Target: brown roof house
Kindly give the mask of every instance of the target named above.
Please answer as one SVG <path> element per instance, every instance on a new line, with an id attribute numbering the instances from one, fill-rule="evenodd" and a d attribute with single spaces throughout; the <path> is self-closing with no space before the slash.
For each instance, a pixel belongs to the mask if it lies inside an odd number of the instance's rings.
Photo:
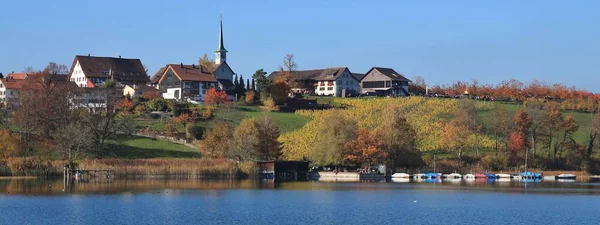
<path id="1" fill-rule="evenodd" d="M 296 93 L 308 94 L 327 95 L 338 96 L 338 97 L 351 95 L 360 93 L 360 88 L 359 81 L 347 67 L 336 67 L 334 68 L 330 68 L 309 70 L 295 71 L 290 74 L 290 79 L 294 80 L 293 84 L 292 91 Z M 285 72 L 275 71 L 267 77 L 272 80 L 276 80 L 280 77 L 285 75 Z"/>
<path id="2" fill-rule="evenodd" d="M 179 100 L 186 99 L 203 100 L 208 89 L 212 87 L 218 87 L 219 82 L 215 76 L 204 67 L 192 64 L 193 65 L 175 64 L 168 64 L 162 69 L 162 73 L 158 79 L 156 84 L 164 99 L 174 99 Z"/>
<path id="3" fill-rule="evenodd" d="M 362 94 L 371 94 L 381 96 L 408 96 L 408 86 L 409 82 L 412 82 L 401 74 L 390 68 L 373 67 L 360 79 L 361 91 Z"/>
<path id="4" fill-rule="evenodd" d="M 117 87 L 123 87 L 127 85 L 134 86 L 143 86 L 150 82 L 150 80 L 140 59 L 130 59 L 118 57 L 119 58 L 107 57 L 87 56 L 77 55 L 74 59 L 68 76 L 68 80 L 75 83 L 80 87 L 93 88 L 100 87 L 109 79 L 113 79 L 115 82 Z"/>
<path id="5" fill-rule="evenodd" d="M 60 74 L 27 73 L 12 73 L 3 78 L 0 79 L 0 102 L 6 105 L 9 104 L 16 106 L 18 105 L 18 101 L 19 93 L 25 90 L 36 90 L 43 89 L 44 85 L 48 85 L 67 84 L 66 79 L 66 75 Z"/>

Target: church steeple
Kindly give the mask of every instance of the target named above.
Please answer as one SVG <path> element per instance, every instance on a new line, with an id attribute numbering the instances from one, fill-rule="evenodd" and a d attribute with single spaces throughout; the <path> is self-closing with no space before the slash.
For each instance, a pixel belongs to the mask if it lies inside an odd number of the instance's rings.
<path id="1" fill-rule="evenodd" d="M 226 61 L 226 55 L 227 51 L 224 46 L 223 35 L 223 21 L 222 14 L 221 12 L 220 21 L 220 27 L 219 40 L 219 44 L 218 48 L 215 52 L 215 64 L 219 65 Z"/>

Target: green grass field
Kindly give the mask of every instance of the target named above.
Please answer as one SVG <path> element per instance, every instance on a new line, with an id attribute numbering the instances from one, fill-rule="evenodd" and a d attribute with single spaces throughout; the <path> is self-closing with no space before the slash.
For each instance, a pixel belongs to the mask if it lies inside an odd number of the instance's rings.
<path id="1" fill-rule="evenodd" d="M 160 139 L 154 140 L 150 138 L 136 136 L 128 137 L 124 135 L 116 135 L 116 137 L 107 140 L 108 154 L 110 157 L 131 159 L 142 158 L 192 158 L 201 157 L 201 153 L 197 150 L 184 145 L 173 143 L 166 140 L 162 140 Z"/>
<path id="2" fill-rule="evenodd" d="M 573 116 L 576 122 L 579 127 L 578 131 L 573 135 L 576 142 L 580 144 L 587 144 L 589 134 L 591 130 L 591 123 L 593 118 L 593 114 L 588 113 L 568 111 L 564 111 L 563 116 L 569 115 Z M 491 109 L 494 104 L 502 104 L 509 113 L 514 114 L 519 108 L 524 106 L 511 103 L 492 102 L 488 102 L 484 104 L 491 104 Z M 484 121 L 489 120 L 489 111 L 485 110 L 479 111 L 480 116 Z"/>

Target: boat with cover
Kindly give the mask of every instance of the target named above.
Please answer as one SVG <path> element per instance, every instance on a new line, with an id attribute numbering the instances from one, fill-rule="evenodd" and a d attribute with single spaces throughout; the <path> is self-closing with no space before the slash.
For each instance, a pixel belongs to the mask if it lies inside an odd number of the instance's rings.
<path id="1" fill-rule="evenodd" d="M 485 175 L 487 179 L 496 179 L 496 175 L 495 174 L 485 173 L 487 174 L 483 174 Z"/>
<path id="2" fill-rule="evenodd" d="M 390 177 L 395 178 L 410 178 L 410 175 L 406 173 L 395 173 Z"/>
<path id="3" fill-rule="evenodd" d="M 524 172 L 520 174 L 522 180 L 523 179 L 532 180 L 541 179 L 542 177 L 542 175 L 538 173 L 530 172 Z"/>
<path id="4" fill-rule="evenodd" d="M 557 176 L 556 175 L 556 179 L 574 180 L 576 179 L 576 175 L 572 174 L 561 174 Z"/>
<path id="5" fill-rule="evenodd" d="M 485 179 L 488 177 L 484 174 L 477 173 L 473 175 L 476 177 L 474 178 L 479 179 Z"/>
<path id="6" fill-rule="evenodd" d="M 446 174 L 442 175 L 442 178 L 449 179 L 461 179 L 462 177 L 462 175 L 458 173 L 449 173 L 451 174 Z"/>
<path id="7" fill-rule="evenodd" d="M 464 174 L 464 179 L 475 179 L 476 178 L 474 174 L 466 174 L 465 176 Z"/>
<path id="8" fill-rule="evenodd" d="M 501 178 L 504 179 L 510 179 L 512 176 L 509 174 L 496 174 L 496 178 L 501 179 Z"/>
<path id="9" fill-rule="evenodd" d="M 424 176 L 427 179 L 436 179 L 440 177 L 440 174 L 439 173 L 427 172 L 429 173 L 425 173 Z"/>

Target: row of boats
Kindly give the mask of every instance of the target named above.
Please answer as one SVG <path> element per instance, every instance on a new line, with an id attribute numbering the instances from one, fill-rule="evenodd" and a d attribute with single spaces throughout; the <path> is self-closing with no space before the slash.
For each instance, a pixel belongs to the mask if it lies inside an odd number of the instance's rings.
<path id="1" fill-rule="evenodd" d="M 577 175 L 571 174 L 561 174 L 557 176 L 543 176 L 542 174 L 531 172 L 524 172 L 520 174 L 499 174 L 483 173 L 467 174 L 463 175 L 458 173 L 453 173 L 447 174 L 428 172 L 429 173 L 413 174 L 412 175 L 405 173 L 395 173 L 391 176 L 392 178 L 415 179 L 446 179 L 450 180 L 469 179 L 498 179 L 529 180 L 553 179 L 557 180 L 566 179 L 575 180 Z"/>

